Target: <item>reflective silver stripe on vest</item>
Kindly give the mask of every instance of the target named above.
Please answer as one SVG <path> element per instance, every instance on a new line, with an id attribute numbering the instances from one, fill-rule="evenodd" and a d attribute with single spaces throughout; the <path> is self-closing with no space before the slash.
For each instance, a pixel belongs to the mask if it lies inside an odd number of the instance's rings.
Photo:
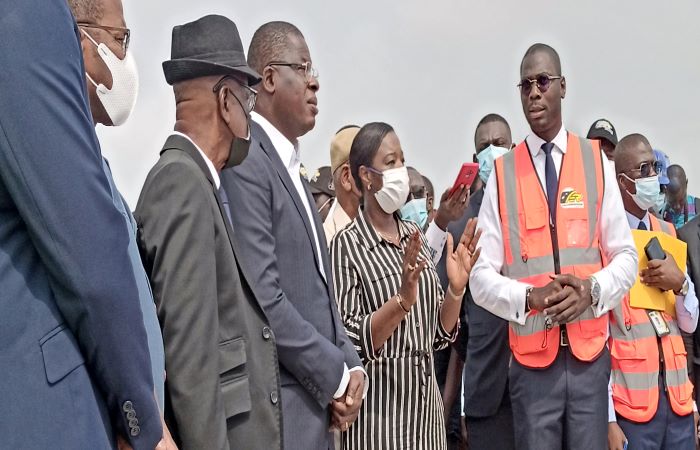
<path id="1" fill-rule="evenodd" d="M 595 157 L 591 143 L 588 139 L 579 138 L 580 148 L 582 156 L 585 184 L 586 182 L 586 190 L 589 231 L 589 241 L 588 246 L 591 246 L 594 238 L 597 224 L 598 202 L 598 193 L 597 174 L 595 162 Z"/>
<path id="2" fill-rule="evenodd" d="M 673 230 L 671 230 L 671 228 L 670 224 L 662 220 L 659 220 L 660 228 L 661 226 L 661 231 L 665 233 L 673 236 L 674 234 Z"/>
<path id="3" fill-rule="evenodd" d="M 522 260 L 520 236 L 520 223 L 518 211 L 518 202 L 517 183 L 515 167 L 515 150 L 507 153 L 502 157 L 503 161 L 503 176 L 505 191 L 505 196 L 507 220 L 509 231 L 510 247 L 514 265 Z M 502 271 L 504 275 L 514 278 L 522 278 L 509 273 L 509 265 L 504 264 Z M 550 262 L 553 268 L 553 260 L 550 256 Z"/>
<path id="4" fill-rule="evenodd" d="M 638 372 L 630 372 L 624 373 L 616 368 L 611 371 L 612 383 L 623 386 L 629 390 L 639 390 L 646 391 L 654 387 L 658 386 L 658 371 L 644 373 Z M 673 387 L 682 386 L 688 382 L 687 369 L 683 368 L 684 369 L 668 370 L 664 371 L 665 383 L 667 387 Z"/>

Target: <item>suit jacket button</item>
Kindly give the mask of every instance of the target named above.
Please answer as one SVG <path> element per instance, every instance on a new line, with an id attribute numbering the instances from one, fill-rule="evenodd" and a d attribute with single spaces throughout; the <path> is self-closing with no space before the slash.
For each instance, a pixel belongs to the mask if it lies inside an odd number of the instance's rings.
<path id="1" fill-rule="evenodd" d="M 271 330 L 269 327 L 265 326 L 262 331 L 262 335 L 265 340 L 269 340 L 271 336 Z"/>
<path id="2" fill-rule="evenodd" d="M 136 419 L 135 418 L 136 416 L 135 411 L 131 410 L 127 412 L 126 416 L 128 420 Z"/>
<path id="3" fill-rule="evenodd" d="M 132 428 L 134 428 L 138 426 L 138 420 L 134 418 L 129 420 L 129 426 Z"/>
<path id="4" fill-rule="evenodd" d="M 125 401 L 123 405 L 123 409 L 125 413 L 126 412 L 133 411 L 133 406 L 131 401 Z"/>
<path id="5" fill-rule="evenodd" d="M 140 432 L 140 427 L 136 426 L 134 427 L 132 427 L 130 431 L 131 436 L 138 436 Z"/>
<path id="6" fill-rule="evenodd" d="M 270 399 L 272 404 L 275 405 L 278 403 L 278 399 L 279 400 L 277 391 L 273 390 L 270 395 Z"/>

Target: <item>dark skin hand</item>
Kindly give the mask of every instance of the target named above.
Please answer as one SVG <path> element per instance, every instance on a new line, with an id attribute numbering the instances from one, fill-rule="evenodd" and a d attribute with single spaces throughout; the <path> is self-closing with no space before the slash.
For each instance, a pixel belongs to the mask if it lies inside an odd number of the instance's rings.
<path id="1" fill-rule="evenodd" d="M 352 371 L 350 374 L 350 380 L 345 395 L 337 400 L 333 399 L 331 403 L 332 409 L 332 428 L 336 428 L 342 431 L 347 431 L 352 423 L 357 419 L 362 402 L 362 396 L 364 392 L 364 373 L 360 371 Z"/>
<path id="2" fill-rule="evenodd" d="M 649 261 L 646 268 L 640 272 L 640 281 L 647 286 L 659 288 L 663 291 L 680 291 L 685 281 L 685 276 L 676 263 L 672 256 L 666 252 L 666 259 L 662 260 L 653 260 Z"/>
<path id="3" fill-rule="evenodd" d="M 446 230 L 449 223 L 458 219 L 463 215 L 469 202 L 470 194 L 469 187 L 462 185 L 451 195 L 450 194 L 451 187 L 442 194 L 437 212 L 434 220 L 436 225 L 442 230 Z"/>
<path id="4" fill-rule="evenodd" d="M 548 302 L 548 298 L 559 292 L 563 289 L 562 285 L 558 282 L 554 280 L 542 287 L 533 288 L 528 301 L 530 309 L 542 312 L 550 305 L 555 303 Z"/>
<path id="5" fill-rule="evenodd" d="M 544 312 L 547 316 L 551 317 L 553 323 L 567 323 L 579 317 L 592 304 L 591 289 L 591 284 L 590 280 L 582 280 L 570 274 L 552 276 L 553 280 L 563 286 L 562 290 L 552 295 L 548 296 L 545 300 L 545 305 L 553 305 L 546 308 Z"/>

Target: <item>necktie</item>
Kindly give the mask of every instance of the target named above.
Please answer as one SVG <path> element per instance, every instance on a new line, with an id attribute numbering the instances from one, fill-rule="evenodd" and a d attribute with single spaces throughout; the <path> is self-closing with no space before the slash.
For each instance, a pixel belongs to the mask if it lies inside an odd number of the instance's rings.
<path id="1" fill-rule="evenodd" d="M 643 221 L 640 221 L 638 226 L 637 229 L 640 230 L 647 230 L 647 227 Z"/>
<path id="2" fill-rule="evenodd" d="M 229 203 L 227 195 L 224 189 L 220 187 L 218 191 L 220 199 L 223 206 L 229 222 L 232 226 L 231 212 L 229 207 Z"/>
<path id="3" fill-rule="evenodd" d="M 557 175 L 551 152 L 554 147 L 553 143 L 549 142 L 543 144 L 541 147 L 546 155 L 545 170 L 545 175 L 547 198 L 549 207 L 551 224 L 556 224 L 556 211 L 558 187 L 558 182 Z"/>

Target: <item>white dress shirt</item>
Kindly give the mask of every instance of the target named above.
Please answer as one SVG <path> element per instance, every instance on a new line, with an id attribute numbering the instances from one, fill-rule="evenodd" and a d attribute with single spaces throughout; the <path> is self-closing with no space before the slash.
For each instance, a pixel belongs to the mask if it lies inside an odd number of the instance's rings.
<path id="1" fill-rule="evenodd" d="M 676 318 L 679 328 L 686 333 L 693 333 L 697 325 L 700 309 L 698 300 L 695 292 L 693 283 L 686 271 L 685 277 L 689 284 L 689 289 L 686 296 L 682 296 L 676 295 L 676 301 L 675 305 L 676 313 Z M 648 211 L 641 220 L 628 212 L 626 213 L 630 229 L 638 229 L 640 221 L 645 225 L 647 230 L 651 230 L 650 220 Z M 616 422 L 616 417 L 612 395 L 612 387 L 610 378 L 608 390 L 608 404 L 609 422 Z M 692 360 L 687 363 L 692 364 Z M 696 409 L 695 402 L 694 409 Z"/>
<path id="2" fill-rule="evenodd" d="M 525 297 L 528 284 L 511 279 L 501 274 L 504 261 L 504 248 L 498 201 L 498 192 L 496 176 L 492 174 L 487 183 L 478 220 L 479 228 L 483 231 L 479 243 L 481 254 L 472 271 L 470 279 L 470 289 L 477 304 L 503 319 L 521 324 L 525 324 Z M 608 265 L 594 275 L 600 287 L 600 299 L 595 309 L 595 316 L 599 317 L 615 307 L 623 296 L 633 285 L 637 272 L 637 252 L 625 217 L 624 208 L 615 177 L 614 172 L 609 165 L 604 163 L 603 170 L 605 187 L 598 226 L 601 252 Z M 545 141 L 533 133 L 526 138 L 539 180 L 545 180 L 545 164 L 546 156 L 541 146 Z M 555 145 L 551 155 L 558 175 L 563 157 L 567 150 L 567 132 L 563 126 L 553 141 Z M 546 197 L 546 188 L 542 190 Z"/>
<path id="3" fill-rule="evenodd" d="M 304 206 L 313 233 L 315 246 L 319 263 L 318 268 L 324 278 L 329 282 L 322 263 L 323 260 L 319 240 L 318 232 L 316 228 L 312 210 L 305 191 L 300 174 L 301 162 L 298 145 L 291 142 L 265 118 L 253 110 L 251 114 L 252 120 L 259 124 L 267 135 L 287 170 L 297 192 Z M 366 394 L 369 386 L 367 374 L 361 366 L 359 366 L 349 369 L 345 363 L 340 384 L 333 396 L 334 400 L 342 397 L 347 389 L 350 378 L 350 372 L 355 371 L 362 371 L 365 376 L 363 399 Z M 336 306 L 333 298 L 333 303 L 332 307 Z"/>
<path id="4" fill-rule="evenodd" d="M 185 138 L 193 144 L 204 160 L 210 172 L 215 184 L 216 188 L 219 189 L 220 187 L 220 179 L 219 174 L 214 166 L 212 161 L 209 158 L 201 149 L 190 137 L 183 133 L 177 131 L 173 131 L 172 134 L 174 135 L 178 135 Z"/>
<path id="5" fill-rule="evenodd" d="M 434 264 L 437 265 L 441 258 L 443 253 L 443 250 L 447 240 L 447 231 L 439 228 L 434 221 L 431 221 L 424 234 L 428 243 L 429 248 Z"/>

